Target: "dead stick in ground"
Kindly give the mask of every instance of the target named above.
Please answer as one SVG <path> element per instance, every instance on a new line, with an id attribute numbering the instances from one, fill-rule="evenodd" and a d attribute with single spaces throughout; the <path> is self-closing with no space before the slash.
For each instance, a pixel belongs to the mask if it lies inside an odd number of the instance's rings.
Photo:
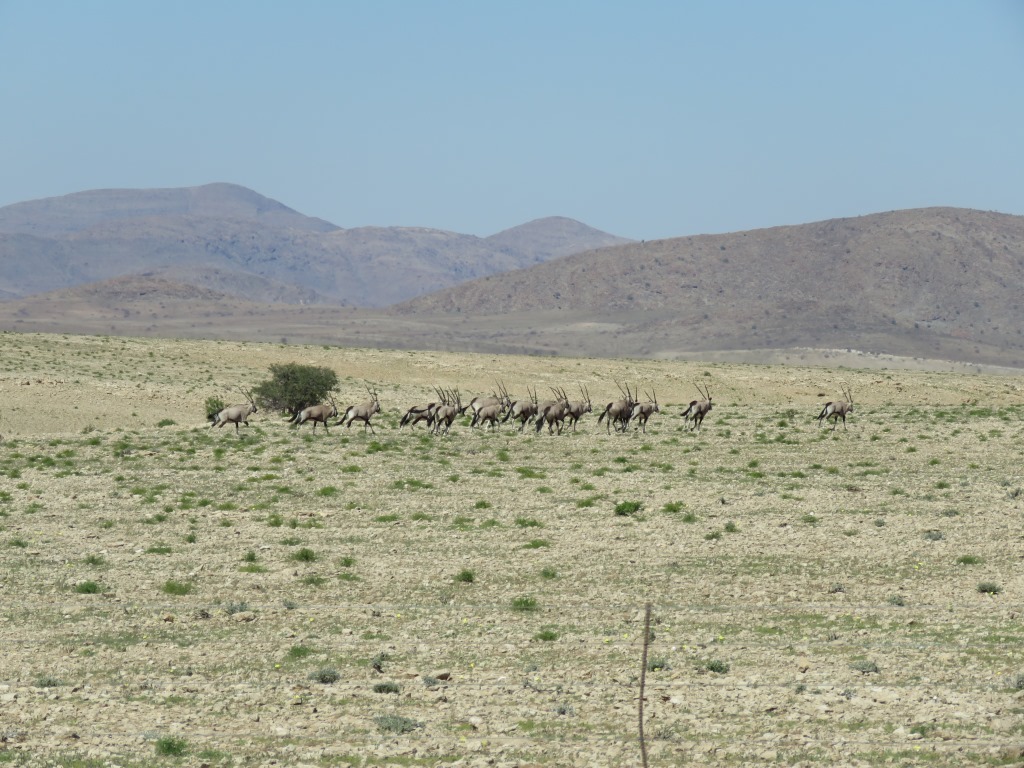
<path id="1" fill-rule="evenodd" d="M 644 730 L 644 708 L 646 675 L 648 660 L 648 651 L 650 636 L 651 603 L 647 602 L 645 609 L 644 634 L 643 640 L 642 663 L 640 682 L 639 711 L 639 736 L 643 768 L 648 768 L 648 762 Z"/>

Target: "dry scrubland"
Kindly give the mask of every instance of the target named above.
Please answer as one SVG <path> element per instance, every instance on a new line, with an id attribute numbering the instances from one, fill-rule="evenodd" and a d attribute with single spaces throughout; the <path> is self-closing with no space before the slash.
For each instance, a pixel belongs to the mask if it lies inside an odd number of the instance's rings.
<path id="1" fill-rule="evenodd" d="M 1022 621 L 1022 397 L 1019 378 L 894 371 L 480 356 L 248 344 L 0 334 L 0 591 L 0 765 L 372 765 L 639 766 L 637 716 L 644 602 L 654 603 L 646 707 L 650 764 L 1005 765 L 1024 760 Z M 448 439 L 396 430 L 400 412 L 441 383 L 484 392 L 497 376 L 519 394 L 527 385 L 586 383 L 597 400 L 612 399 L 615 378 L 655 387 L 663 407 L 645 434 L 608 435 L 587 415 L 577 434 L 559 437 L 480 432 L 458 423 Z M 350 402 L 375 383 L 384 406 L 375 436 L 337 428 L 327 435 L 292 430 L 275 414 L 260 412 L 241 436 L 203 425 L 203 400 L 266 377 L 270 362 L 332 365 Z M 847 432 L 819 430 L 813 416 L 842 380 L 850 384 L 859 403 Z M 683 430 L 678 404 L 692 399 L 694 380 L 709 385 L 717 403 L 700 435 Z"/>

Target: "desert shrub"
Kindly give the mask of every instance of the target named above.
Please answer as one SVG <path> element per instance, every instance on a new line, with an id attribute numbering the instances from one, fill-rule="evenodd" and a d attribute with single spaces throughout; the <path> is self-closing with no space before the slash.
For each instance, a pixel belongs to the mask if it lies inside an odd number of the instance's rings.
<path id="1" fill-rule="evenodd" d="M 511 605 L 513 610 L 521 612 L 532 612 L 537 610 L 538 606 L 536 599 L 528 596 L 522 596 L 513 599 Z"/>
<path id="2" fill-rule="evenodd" d="M 302 645 L 295 645 L 290 648 L 286 655 L 288 660 L 294 661 L 303 659 L 313 654 L 313 649 Z"/>
<path id="3" fill-rule="evenodd" d="M 204 413 L 207 419 L 211 420 L 221 411 L 228 407 L 227 403 L 222 398 L 215 396 L 213 396 L 206 399 L 204 406 Z"/>
<path id="4" fill-rule="evenodd" d="M 310 673 L 308 677 L 312 681 L 327 685 L 337 682 L 341 676 L 334 668 L 325 667 Z"/>
<path id="5" fill-rule="evenodd" d="M 101 592 L 101 587 L 94 581 L 83 581 L 75 586 L 75 592 L 81 594 L 97 594 Z"/>
<path id="6" fill-rule="evenodd" d="M 374 684 L 373 689 L 374 693 L 389 694 L 398 694 L 400 691 L 398 684 L 390 681 Z"/>
<path id="7" fill-rule="evenodd" d="M 979 593 L 996 595 L 1000 593 L 1002 589 L 999 585 L 993 582 L 982 582 L 977 585 L 977 590 Z"/>
<path id="8" fill-rule="evenodd" d="M 313 562 L 317 560 L 317 556 L 315 552 L 308 548 L 304 547 L 291 554 L 290 559 L 299 562 Z"/>
<path id="9" fill-rule="evenodd" d="M 617 503 L 614 510 L 615 516 L 630 516 L 635 514 L 642 510 L 643 506 L 642 502 L 634 501 L 624 501 Z"/>
<path id="10" fill-rule="evenodd" d="M 183 738 L 168 736 L 157 739 L 155 743 L 155 751 L 158 756 L 177 757 L 185 755 L 188 751 L 188 742 Z"/>
<path id="11" fill-rule="evenodd" d="M 473 583 L 475 580 L 475 575 L 473 571 L 468 569 L 464 569 L 454 576 L 454 581 L 461 583 Z"/>
<path id="12" fill-rule="evenodd" d="M 192 584 L 187 582 L 181 582 L 174 580 L 167 580 L 162 587 L 162 591 L 169 595 L 182 596 L 190 594 L 194 588 Z"/>
<path id="13" fill-rule="evenodd" d="M 400 734 L 408 733 L 418 728 L 422 728 L 422 724 L 416 721 L 406 717 L 394 715 L 375 716 L 374 721 L 380 731 L 387 733 Z"/>
<path id="14" fill-rule="evenodd" d="M 285 364 L 272 364 L 270 368 L 271 378 L 257 384 L 253 389 L 254 398 L 267 409 L 289 413 L 293 416 L 306 407 L 324 402 L 329 394 L 337 387 L 338 381 L 336 373 L 329 368 L 291 363 Z"/>

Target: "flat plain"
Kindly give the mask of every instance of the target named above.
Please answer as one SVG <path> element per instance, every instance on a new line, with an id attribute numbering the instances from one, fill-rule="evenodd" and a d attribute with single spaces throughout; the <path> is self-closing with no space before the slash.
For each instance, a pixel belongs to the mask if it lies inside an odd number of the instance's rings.
<path id="1" fill-rule="evenodd" d="M 5 333 L 0 337 L 0 765 L 623 766 L 642 764 L 638 717 L 646 603 L 653 607 L 644 688 L 644 742 L 650 765 L 1009 765 L 1024 762 L 1023 385 L 1020 377 L 901 370 L 479 355 L 247 343 Z M 570 434 L 474 430 L 461 420 L 447 437 L 397 427 L 402 412 L 442 385 L 484 395 L 500 379 L 513 394 L 586 384 L 597 410 L 617 396 L 616 381 L 655 392 L 661 407 L 644 432 L 610 433 L 589 413 Z M 260 411 L 242 431 L 206 428 L 203 401 L 269 377 L 270 363 L 330 365 L 342 379 L 339 402 L 356 403 L 372 385 L 384 406 L 371 435 L 358 428 L 292 429 L 279 414 Z M 819 427 L 815 417 L 845 383 L 857 402 L 846 429 Z M 709 387 L 716 405 L 697 434 L 679 418 L 697 383 Z"/>

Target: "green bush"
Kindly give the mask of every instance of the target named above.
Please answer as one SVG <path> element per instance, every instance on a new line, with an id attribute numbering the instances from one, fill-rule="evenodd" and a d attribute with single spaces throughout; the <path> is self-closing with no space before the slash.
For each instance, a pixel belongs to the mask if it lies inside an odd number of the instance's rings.
<path id="1" fill-rule="evenodd" d="M 637 501 L 624 501 L 617 504 L 614 511 L 616 516 L 630 516 L 635 514 L 642 510 L 643 504 Z"/>
<path id="2" fill-rule="evenodd" d="M 188 744 L 185 739 L 167 736 L 158 739 L 155 743 L 155 750 L 157 755 L 162 756 L 171 756 L 175 757 L 185 755 L 188 750 Z"/>
<path id="3" fill-rule="evenodd" d="M 206 399 L 204 406 L 204 412 L 208 420 L 212 420 L 221 411 L 225 409 L 228 405 L 221 397 L 213 396 Z"/>
<path id="4" fill-rule="evenodd" d="M 290 363 L 286 364 L 272 364 L 270 368 L 271 378 L 257 384 L 253 389 L 253 394 L 256 400 L 267 409 L 286 412 L 293 416 L 306 407 L 324 402 L 329 394 L 338 386 L 337 374 L 329 368 Z"/>

